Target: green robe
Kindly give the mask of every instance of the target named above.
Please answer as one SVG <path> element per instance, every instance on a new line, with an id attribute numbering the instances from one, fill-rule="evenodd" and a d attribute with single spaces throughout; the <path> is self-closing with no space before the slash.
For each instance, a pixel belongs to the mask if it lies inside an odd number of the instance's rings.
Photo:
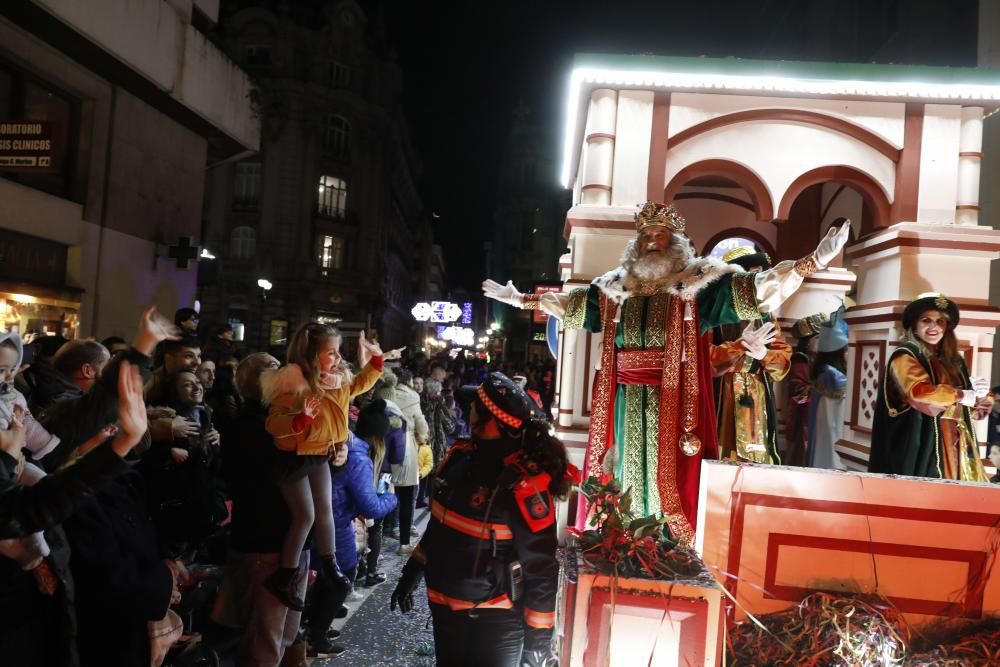
<path id="1" fill-rule="evenodd" d="M 915 357 L 934 384 L 940 382 L 929 362 L 917 345 L 908 342 L 900 344 L 887 361 L 879 389 L 874 414 L 868 472 L 932 478 L 941 478 L 941 417 L 927 415 L 910 406 L 903 398 L 891 371 L 892 360 L 903 353 Z M 960 359 L 960 374 L 964 388 L 970 387 L 969 373 L 964 361 Z M 963 420 L 970 433 L 975 433 L 970 411 L 967 407 L 963 411 Z"/>
<path id="2" fill-rule="evenodd" d="M 632 488 L 633 509 L 642 514 L 669 513 L 670 508 L 662 507 L 658 485 L 660 385 L 619 384 L 615 381 L 613 414 L 614 446 L 617 451 L 615 476 L 625 488 Z M 754 274 L 739 272 L 722 274 L 698 287 L 695 298 L 700 329 L 699 336 L 713 327 L 761 317 L 754 294 Z M 667 317 L 671 300 L 680 297 L 665 291 L 648 296 L 631 296 L 622 303 L 614 339 L 614 350 L 662 350 L 666 347 Z M 698 476 L 701 458 L 718 458 L 711 384 L 700 387 L 709 414 L 700 419 L 696 433 L 703 443 L 702 452 L 696 457 L 679 456 L 676 485 L 690 523 L 694 526 L 693 509 L 697 503 Z M 602 320 L 600 287 L 593 285 L 571 291 L 563 321 L 564 328 L 601 332 Z M 698 344 L 698 367 L 711 362 L 701 351 L 708 348 Z M 593 436 L 588 451 L 588 469 L 592 474 L 597 466 L 590 455 L 594 446 Z M 592 435 L 594 420 L 601 416 L 592 415 Z"/>

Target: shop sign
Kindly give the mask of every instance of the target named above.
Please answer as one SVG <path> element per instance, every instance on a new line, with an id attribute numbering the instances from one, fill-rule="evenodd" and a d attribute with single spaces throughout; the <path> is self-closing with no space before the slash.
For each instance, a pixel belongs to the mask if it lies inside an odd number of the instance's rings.
<path id="1" fill-rule="evenodd" d="M 56 242 L 12 231 L 0 229 L 0 279 L 51 287 L 64 287 L 67 261 L 67 246 Z"/>
<path id="2" fill-rule="evenodd" d="M 0 125 L 0 170 L 11 171 L 53 171 L 56 167 L 54 134 L 52 124 L 47 122 L 17 121 L 2 121 Z"/>

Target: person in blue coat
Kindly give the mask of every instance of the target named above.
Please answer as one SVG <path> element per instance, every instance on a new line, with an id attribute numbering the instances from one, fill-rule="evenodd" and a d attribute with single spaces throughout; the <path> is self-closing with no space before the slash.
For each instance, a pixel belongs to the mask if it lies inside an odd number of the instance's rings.
<path id="1" fill-rule="evenodd" d="M 388 491 L 380 495 L 376 493 L 376 474 L 371 452 L 381 447 L 384 456 L 385 438 L 390 429 L 385 401 L 374 401 L 360 413 L 355 433 L 350 433 L 346 442 L 347 454 L 346 462 L 341 463 L 339 455 L 333 460 L 332 500 L 335 523 L 336 552 L 337 564 L 349 580 L 353 581 L 357 573 L 358 559 L 353 523 L 356 517 L 363 516 L 367 519 L 381 519 L 396 507 L 396 497 Z M 323 590 L 316 590 L 310 600 L 310 623 L 308 638 L 311 654 L 338 655 L 344 650 L 331 644 L 326 632 L 346 598 L 346 592 L 326 595 Z"/>

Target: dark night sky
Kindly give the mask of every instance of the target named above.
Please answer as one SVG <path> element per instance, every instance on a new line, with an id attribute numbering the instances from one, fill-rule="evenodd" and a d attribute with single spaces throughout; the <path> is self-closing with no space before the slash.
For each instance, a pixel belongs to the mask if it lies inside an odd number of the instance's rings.
<path id="1" fill-rule="evenodd" d="M 532 119 L 561 135 L 564 94 L 574 52 L 645 53 L 667 55 L 872 61 L 918 64 L 975 64 L 976 0 L 949 0 L 944 18 L 939 0 L 722 0 L 638 2 L 511 0 L 504 2 L 385 2 L 385 17 L 403 70 L 406 113 L 424 169 L 421 187 L 426 211 L 441 215 L 435 222 L 435 238 L 444 248 L 450 287 L 475 287 L 484 277 L 483 241 L 487 240 L 497 185 L 497 162 L 518 101 L 523 100 L 532 111 Z M 558 187 L 556 173 L 550 174 L 553 187 Z"/>

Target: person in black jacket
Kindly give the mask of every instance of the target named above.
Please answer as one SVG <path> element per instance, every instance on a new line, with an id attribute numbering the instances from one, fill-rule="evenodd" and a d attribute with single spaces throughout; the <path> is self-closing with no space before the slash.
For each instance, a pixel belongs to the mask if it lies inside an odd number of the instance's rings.
<path id="1" fill-rule="evenodd" d="M 126 362 L 120 366 L 118 394 L 120 399 L 117 420 L 121 426 L 111 443 L 98 446 L 71 465 L 47 476 L 31 487 L 16 486 L 13 481 L 23 445 L 24 426 L 18 422 L 0 433 L 0 538 L 19 537 L 43 529 L 51 551 L 43 565 L 30 572 L 21 571 L 12 560 L 0 559 L 0 627 L 0 654 L 6 664 L 28 667 L 51 665 L 74 667 L 80 663 L 77 654 L 77 627 L 74 605 L 74 580 L 70 573 L 67 539 L 59 523 L 81 508 L 94 488 L 126 472 L 128 468 L 123 459 L 141 439 L 147 428 L 140 373 Z"/>
<path id="2" fill-rule="evenodd" d="M 236 667 L 278 665 L 298 634 L 301 612 L 291 610 L 265 588 L 264 581 L 279 568 L 280 553 L 291 517 L 288 508 L 271 472 L 277 452 L 271 436 L 265 429 L 268 410 L 261 402 L 260 373 L 280 367 L 278 360 L 266 353 L 253 353 L 243 360 L 236 371 L 236 385 L 243 400 L 237 418 L 231 421 L 222 438 L 222 468 L 232 502 L 230 533 L 230 550 L 227 563 L 227 580 L 231 585 L 222 592 L 232 603 L 218 608 L 215 621 L 242 629 L 242 637 L 237 654 Z M 309 564 L 309 550 L 304 548 L 299 566 L 297 595 L 305 598 L 306 580 Z"/>
<path id="3" fill-rule="evenodd" d="M 428 530 L 406 565 L 391 599 L 392 610 L 398 604 L 403 612 L 412 608 L 412 593 L 421 575 L 425 577 L 433 620 L 437 665 L 540 666 L 549 659 L 559 567 L 555 555 L 557 541 L 554 499 L 568 494 L 570 479 L 565 449 L 552 435 L 541 411 L 525 392 L 503 374 L 493 373 L 477 391 L 471 414 L 473 438 L 455 443 L 437 471 Z"/>

